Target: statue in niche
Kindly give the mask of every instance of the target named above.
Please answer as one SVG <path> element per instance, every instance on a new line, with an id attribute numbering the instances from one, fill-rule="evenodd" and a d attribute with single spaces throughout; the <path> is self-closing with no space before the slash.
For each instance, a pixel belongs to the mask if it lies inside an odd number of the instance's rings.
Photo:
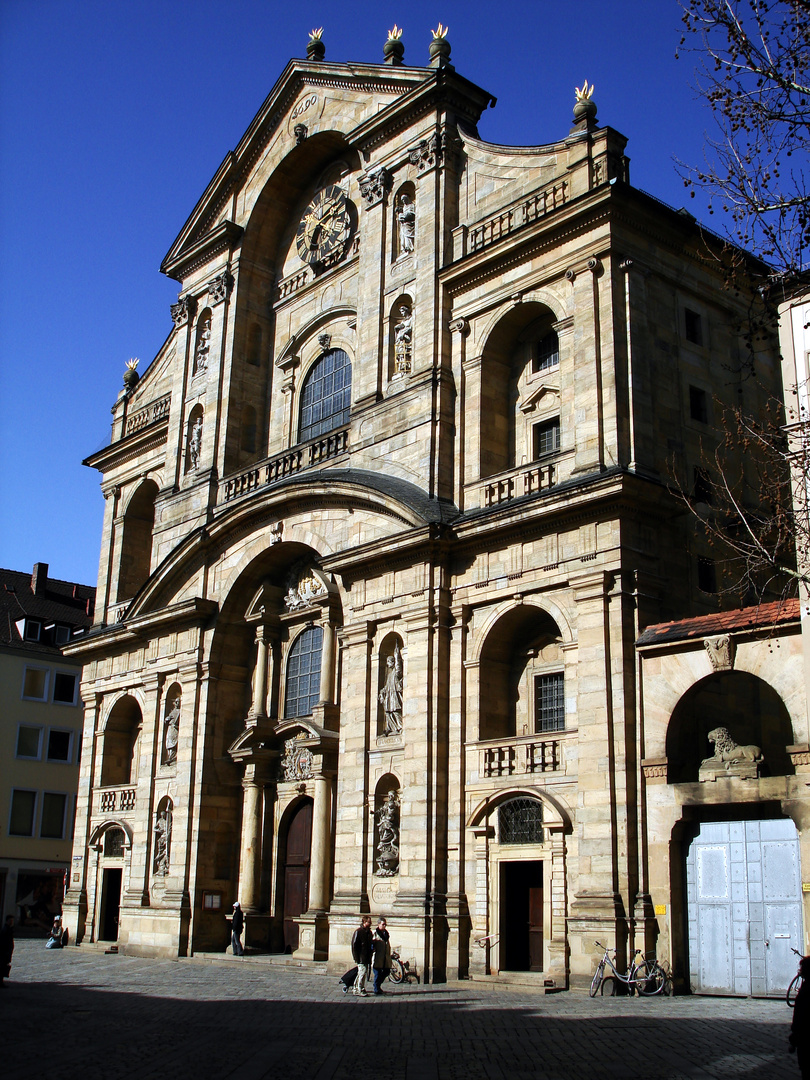
<path id="1" fill-rule="evenodd" d="M 397 213 L 399 236 L 399 249 L 401 254 L 413 253 L 415 238 L 415 205 L 407 194 L 403 194 L 400 198 Z"/>
<path id="2" fill-rule="evenodd" d="M 400 320 L 394 326 L 395 340 L 395 370 L 397 374 L 405 374 L 411 371 L 412 345 L 412 311 L 408 306 L 403 304 L 400 308 Z"/>
<path id="3" fill-rule="evenodd" d="M 400 805 L 397 790 L 390 790 L 382 805 L 375 814 L 378 833 L 377 849 L 378 853 L 376 859 L 377 869 L 374 876 L 383 877 L 393 876 L 398 872 L 399 866 L 399 811 Z"/>
<path id="4" fill-rule="evenodd" d="M 165 876 L 169 873 L 170 846 L 172 827 L 172 804 L 169 800 L 164 809 L 159 812 L 155 827 L 155 843 L 154 874 Z"/>
<path id="5" fill-rule="evenodd" d="M 171 765 L 175 763 L 177 757 L 178 735 L 180 717 L 181 699 L 177 697 L 171 704 L 171 708 L 165 717 L 164 744 L 164 764 Z"/>
<path id="6" fill-rule="evenodd" d="M 385 736 L 402 734 L 403 675 L 403 667 L 399 644 L 395 643 L 393 654 L 386 658 L 386 681 L 379 693 L 379 701 L 383 708 L 385 716 Z"/>
<path id="7" fill-rule="evenodd" d="M 738 745 L 725 727 L 718 727 L 709 732 L 707 737 L 714 750 L 713 757 L 702 760 L 699 771 L 699 781 L 715 780 L 720 776 L 731 776 L 741 779 L 756 779 L 759 775 L 759 768 L 764 761 L 764 756 L 760 747 L 756 745 Z"/>
<path id="8" fill-rule="evenodd" d="M 202 443 L 203 421 L 201 416 L 198 416 L 194 423 L 189 437 L 188 452 L 189 467 L 191 471 L 196 471 L 199 465 Z"/>
<path id="9" fill-rule="evenodd" d="M 199 335 L 194 360 L 194 367 L 193 374 L 196 375 L 205 372 L 207 369 L 209 357 L 211 333 L 211 321 L 209 317 L 203 322 L 202 329 Z"/>

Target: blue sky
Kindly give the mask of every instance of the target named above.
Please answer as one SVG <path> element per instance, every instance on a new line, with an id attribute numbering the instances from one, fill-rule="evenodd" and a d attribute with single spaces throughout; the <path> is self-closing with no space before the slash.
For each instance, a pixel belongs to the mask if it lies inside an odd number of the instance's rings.
<path id="1" fill-rule="evenodd" d="M 0 527 L 0 566 L 22 571 L 43 560 L 53 576 L 90 584 L 96 580 L 103 508 L 98 475 L 80 462 L 109 441 L 110 414 L 128 357 L 137 356 L 145 369 L 171 329 L 169 309 L 180 286 L 158 273 L 160 263 L 225 154 L 235 146 L 290 57 L 304 57 L 310 28 L 323 26 L 328 61 L 380 62 L 388 29 L 395 23 L 404 28 L 405 63 L 426 64 L 430 32 L 440 21 L 448 26 L 455 69 L 497 97 L 497 106 L 484 115 L 478 133 L 494 143 L 537 145 L 564 137 L 570 128 L 574 91 L 586 78 L 594 84 L 599 120 L 628 136 L 632 183 L 677 207 L 687 200 L 672 158 L 698 163 L 711 117 L 693 92 L 693 59 L 674 59 L 681 25 L 677 0 L 617 0 L 461 2 L 457 0 L 293 4 L 279 0 L 106 0 L 0 0 Z M 700 200 L 690 200 L 689 210 L 702 216 Z"/>

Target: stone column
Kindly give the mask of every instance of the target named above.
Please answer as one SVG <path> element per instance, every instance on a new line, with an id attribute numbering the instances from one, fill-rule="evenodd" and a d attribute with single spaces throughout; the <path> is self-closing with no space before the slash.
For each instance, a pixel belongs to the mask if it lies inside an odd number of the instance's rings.
<path id="1" fill-rule="evenodd" d="M 243 797 L 239 884 L 239 894 L 241 906 L 246 913 L 257 913 L 260 909 L 261 848 L 263 785 L 256 775 L 255 766 L 246 765 L 246 773 L 242 781 Z"/>
<path id="2" fill-rule="evenodd" d="M 327 616 L 322 625 L 323 633 L 320 684 L 319 704 L 333 704 L 334 694 L 335 670 L 335 628 Z"/>
<path id="3" fill-rule="evenodd" d="M 491 941 L 486 940 L 483 948 L 476 943 L 476 939 L 485 939 L 491 932 L 489 926 L 489 840 L 494 831 L 486 820 L 472 830 L 475 841 L 475 901 L 472 922 L 472 936 L 470 962 L 471 973 L 490 974 Z"/>
<path id="4" fill-rule="evenodd" d="M 329 907 L 330 889 L 331 846 L 332 790 L 332 780 L 322 775 L 312 779 L 314 794 L 310 868 L 309 913 L 326 911 Z"/>
<path id="5" fill-rule="evenodd" d="M 256 629 L 257 655 L 253 683 L 252 701 L 249 714 L 249 718 L 262 718 L 266 717 L 269 640 L 265 625 L 259 625 Z"/>

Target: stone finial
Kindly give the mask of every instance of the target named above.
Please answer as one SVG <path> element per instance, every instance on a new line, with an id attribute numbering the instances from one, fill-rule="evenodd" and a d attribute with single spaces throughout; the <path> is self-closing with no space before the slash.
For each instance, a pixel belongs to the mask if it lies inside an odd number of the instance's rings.
<path id="1" fill-rule="evenodd" d="M 593 84 L 589 85 L 586 79 L 581 88 L 575 88 L 576 102 L 573 111 L 575 130 L 592 129 L 596 126 L 597 107 L 592 98 L 594 90 Z"/>
<path id="2" fill-rule="evenodd" d="M 449 62 L 451 47 L 447 37 L 449 31 L 449 27 L 444 27 L 440 22 L 436 29 L 431 31 L 433 37 L 429 47 L 430 64 L 434 67 L 452 67 Z"/>
<path id="3" fill-rule="evenodd" d="M 324 59 L 325 55 L 325 46 L 322 41 L 323 27 L 310 31 L 309 41 L 307 45 L 307 58 L 311 60 L 320 61 Z"/>
<path id="4" fill-rule="evenodd" d="M 401 66 L 403 62 L 404 50 L 404 45 L 401 40 L 403 31 L 395 24 L 393 28 L 388 31 L 388 37 L 383 49 L 385 58 L 385 63 L 394 66 Z"/>
<path id="5" fill-rule="evenodd" d="M 126 369 L 123 378 L 124 387 L 128 390 L 132 390 L 137 384 L 140 377 L 136 369 L 139 363 L 139 358 L 132 358 L 126 362 Z"/>

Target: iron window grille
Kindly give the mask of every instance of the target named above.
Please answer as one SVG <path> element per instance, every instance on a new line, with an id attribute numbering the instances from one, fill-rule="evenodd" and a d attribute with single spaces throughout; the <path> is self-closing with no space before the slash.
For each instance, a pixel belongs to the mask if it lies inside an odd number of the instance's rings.
<path id="1" fill-rule="evenodd" d="M 542 843 L 544 837 L 542 823 L 542 805 L 538 800 L 528 797 L 518 797 L 506 801 L 499 809 L 499 839 L 501 844 L 519 844 Z"/>
<path id="2" fill-rule="evenodd" d="M 563 731 L 565 727 L 564 688 L 564 676 L 562 672 L 535 676 L 535 731 L 539 733 Z"/>
<path id="3" fill-rule="evenodd" d="M 107 831 L 104 842 L 104 856 L 115 858 L 123 857 L 124 851 L 125 834 L 122 829 L 114 828 Z"/>

